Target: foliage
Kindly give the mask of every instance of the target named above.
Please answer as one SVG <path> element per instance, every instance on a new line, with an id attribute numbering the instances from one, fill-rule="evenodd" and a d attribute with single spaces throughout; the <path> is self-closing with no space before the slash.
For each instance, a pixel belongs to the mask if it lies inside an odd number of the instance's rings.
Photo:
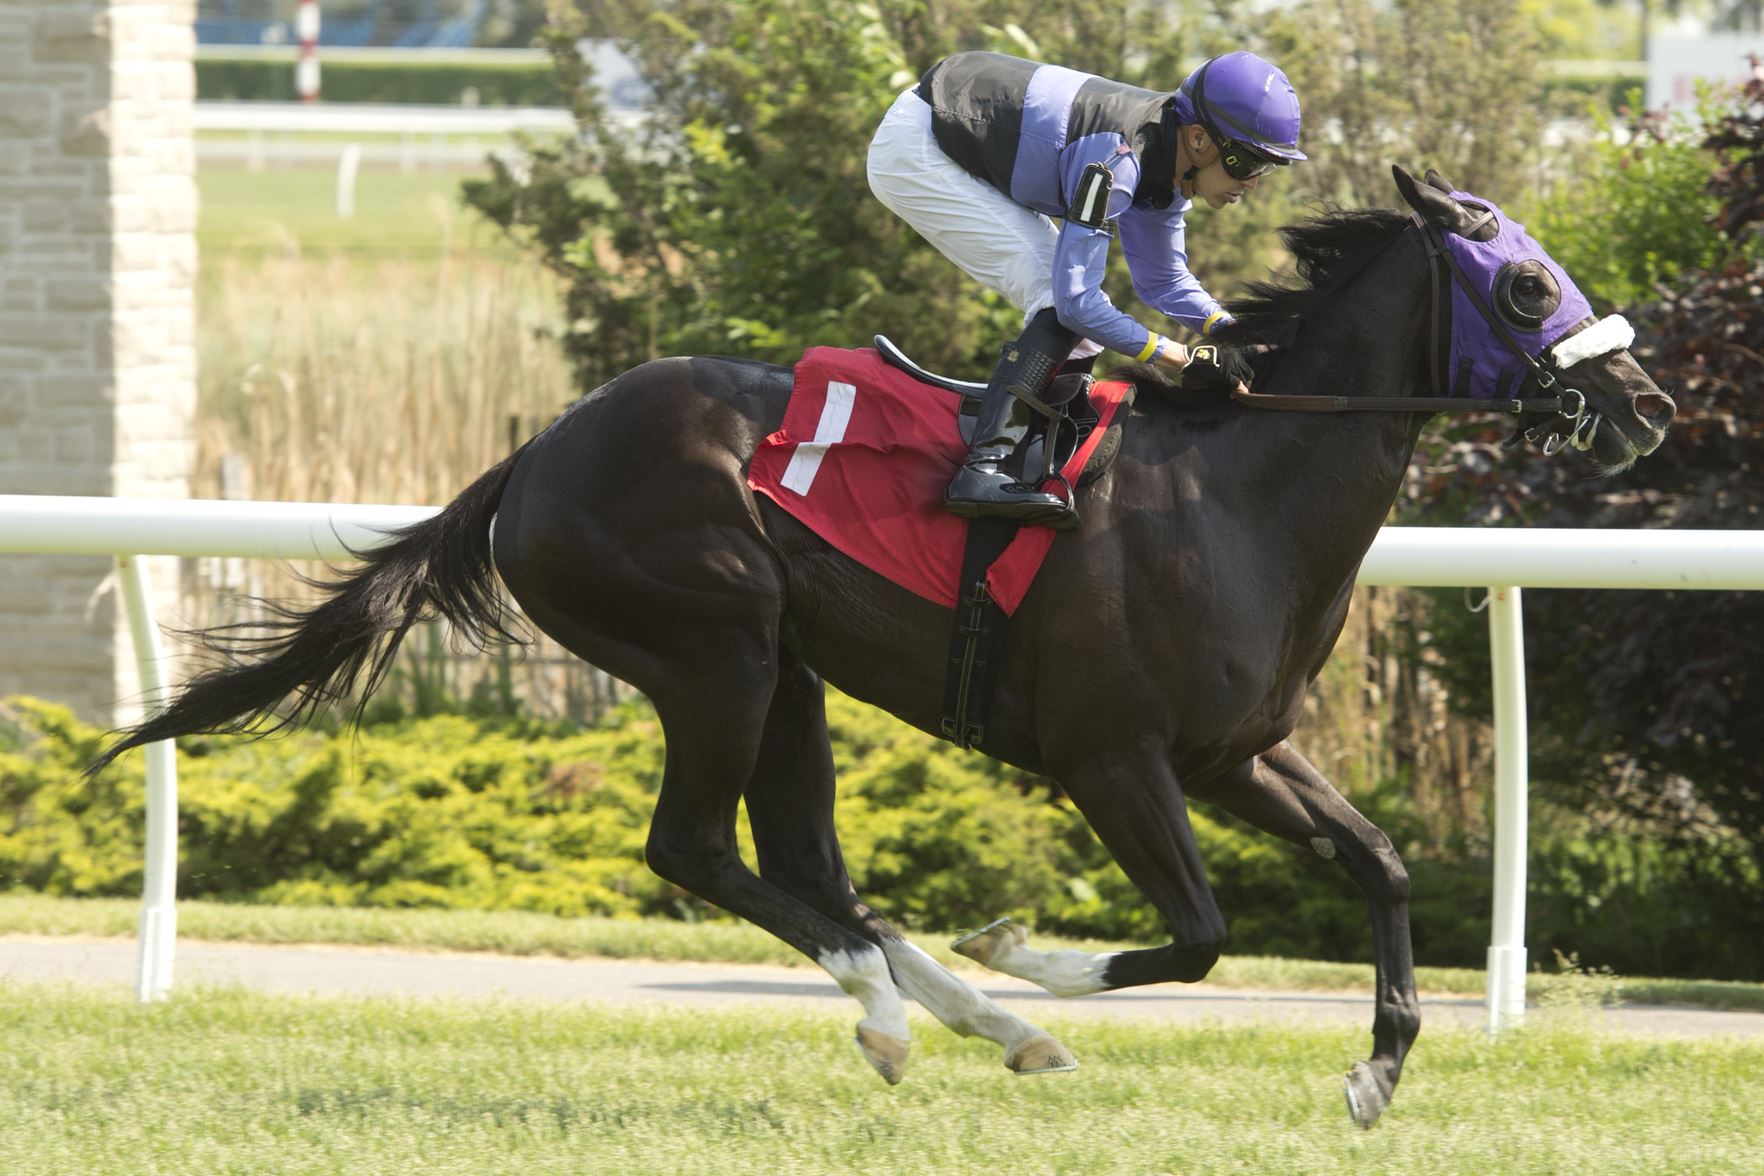
<path id="1" fill-rule="evenodd" d="M 1679 839 L 1674 852 L 1725 863 L 1736 841 L 1752 857 L 1751 879 L 1764 859 L 1764 768 L 1752 751 L 1764 740 L 1764 722 L 1752 701 L 1764 687 L 1764 601 L 1756 592 L 1537 592 L 1527 595 L 1527 656 L 1534 701 L 1534 773 L 1551 794 L 1568 805 L 1630 813 L 1667 824 Z M 1721 202 L 1707 234 L 1717 261 L 1685 272 L 1653 300 L 1628 308 L 1637 331 L 1636 358 L 1679 403 L 1675 424 L 1662 448 L 1615 481 L 1587 481 L 1562 462 L 1500 463 L 1492 435 L 1462 434 L 1417 491 L 1438 520 L 1559 526 L 1755 529 L 1764 524 L 1764 432 L 1755 421 L 1764 393 L 1764 256 L 1757 244 L 1764 207 L 1764 76 L 1726 107 L 1704 144 L 1713 162 L 1708 192 Z M 1487 665 L 1450 610 L 1439 610 L 1431 626 L 1463 696 L 1474 700 Z M 1587 177 L 1594 194 L 1583 202 L 1570 190 L 1564 203 L 1593 210 L 1587 238 L 1604 232 L 1597 193 L 1613 184 L 1607 170 Z"/>
<path id="2" fill-rule="evenodd" d="M 1708 97 L 1695 120 L 1652 111 L 1633 118 L 1621 143 L 1609 117 L 1596 116 L 1597 135 L 1572 158 L 1564 173 L 1577 179 L 1547 198 L 1530 197 L 1513 210 L 1602 312 L 1652 299 L 1685 270 L 1714 267 L 1733 244 L 1710 227 L 1723 202 L 1708 186 L 1716 162 L 1700 127 L 1721 114 Z M 1630 109 L 1640 108 L 1640 91 L 1629 93 Z"/>
<path id="3" fill-rule="evenodd" d="M 1263 37 L 1271 56 L 1287 70 L 1303 100 L 1308 126 L 1332 125 L 1340 144 L 1318 145 L 1305 169 L 1308 186 L 1350 206 L 1388 206 L 1395 200 L 1389 170 L 1394 154 L 1414 170 L 1434 166 L 1470 190 L 1504 203 L 1526 171 L 1541 133 L 1541 42 L 1533 22 L 1516 0 L 1472 0 L 1448 7 L 1426 0 L 1303 0 L 1265 12 L 1244 10 L 1230 18 L 1240 40 Z"/>
<path id="4" fill-rule="evenodd" d="M 1550 58 L 1583 60 L 1626 59 L 1635 57 L 1637 20 L 1633 13 L 1619 9 L 1607 0 L 1520 0 L 1542 41 L 1544 51 Z"/>
<path id="5" fill-rule="evenodd" d="M 445 716 L 372 724 L 355 734 L 299 733 L 277 741 L 189 740 L 180 745 L 180 894 L 183 898 L 296 905 L 520 911 L 569 916 L 710 918 L 717 912 L 649 873 L 642 852 L 663 762 L 659 728 L 646 705 L 632 703 L 593 730 L 500 717 Z M 841 785 L 835 812 L 854 885 L 880 912 L 912 929 L 954 931 L 1008 913 L 1052 932 L 1116 942 L 1162 942 L 1159 919 L 1104 853 L 1074 809 L 1041 781 L 946 745 L 838 694 L 829 695 L 829 722 Z M 1733 945 L 1758 942 L 1758 904 L 1710 902 L 1714 894 L 1764 896 L 1764 886 L 1732 860 L 1688 864 L 1641 840 L 1612 847 L 1589 837 L 1562 845 L 1540 838 L 1533 941 L 1630 974 L 1744 977 L 1764 976 L 1764 963 Z M 128 757 L 93 782 L 75 776 L 101 737 L 52 705 L 16 698 L 6 704 L 0 735 L 0 887 L 74 896 L 131 895 L 141 888 L 143 796 L 139 757 Z M 1372 946 L 1363 901 L 1337 866 L 1206 809 L 1191 816 L 1209 878 L 1231 927 L 1233 953 L 1365 961 Z M 1412 868 L 1417 959 L 1425 965 L 1479 966 L 1484 954 L 1489 871 L 1486 848 L 1431 846 L 1394 786 L 1362 799 L 1365 810 L 1390 832 Z M 1626 917 L 1637 911 L 1672 916 L 1639 926 Z"/>
<path id="6" fill-rule="evenodd" d="M 589 386 L 662 353 L 732 353 L 788 361 L 812 343 L 850 344 L 886 325 L 935 364 L 976 359 L 1005 331 L 1009 313 L 960 287 L 945 263 L 867 194 L 863 147 L 889 101 L 914 75 L 907 56 L 873 7 L 825 6 L 794 0 L 731 7 L 705 0 L 560 11 L 548 38 L 564 94 L 582 126 L 582 136 L 565 144 L 530 143 L 530 162 L 520 170 L 493 161 L 491 179 L 466 184 L 466 200 L 526 243 L 566 281 L 567 348 Z M 617 37 L 652 87 L 653 116 L 637 131 L 620 131 L 610 120 L 575 45 L 589 32 Z M 910 334 L 915 323 L 937 323 L 933 347 Z"/>

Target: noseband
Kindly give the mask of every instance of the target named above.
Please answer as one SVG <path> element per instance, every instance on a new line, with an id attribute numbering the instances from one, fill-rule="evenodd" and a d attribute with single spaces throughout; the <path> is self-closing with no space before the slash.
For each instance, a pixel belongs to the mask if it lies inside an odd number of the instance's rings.
<path id="1" fill-rule="evenodd" d="M 1540 444 L 1545 455 L 1552 455 L 1569 445 L 1581 451 L 1589 449 L 1601 418 L 1598 412 L 1589 410 L 1584 393 L 1563 383 L 1559 374 L 1582 360 L 1625 348 L 1633 339 L 1633 331 L 1620 316 L 1611 316 L 1563 338 L 1534 357 L 1521 346 L 1472 283 L 1444 243 L 1441 231 L 1415 214 L 1411 221 L 1421 232 L 1430 272 L 1430 378 L 1433 397 L 1355 397 L 1258 394 L 1242 390 L 1233 391 L 1231 399 L 1252 409 L 1318 412 L 1373 411 L 1421 413 L 1499 413 L 1517 416 L 1537 412 L 1550 414 L 1547 420 L 1515 434 L 1508 444 L 1515 444 L 1520 437 Z M 1471 303 L 1491 327 L 1496 337 L 1531 370 L 1527 379 L 1542 395 L 1531 397 L 1471 399 L 1441 395 L 1441 373 L 1450 364 L 1440 328 L 1447 292 L 1447 274 L 1461 286 Z M 1466 234 L 1494 216 L 1487 211 L 1481 219 L 1467 227 Z"/>

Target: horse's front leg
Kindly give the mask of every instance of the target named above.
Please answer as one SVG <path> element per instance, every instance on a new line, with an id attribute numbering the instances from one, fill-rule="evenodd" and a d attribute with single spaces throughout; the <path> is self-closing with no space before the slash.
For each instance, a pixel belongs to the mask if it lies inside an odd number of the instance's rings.
<path id="1" fill-rule="evenodd" d="M 1409 878 L 1389 839 L 1365 818 L 1290 744 L 1283 742 L 1196 793 L 1260 829 L 1309 848 L 1341 865 L 1366 897 L 1370 910 L 1376 966 L 1374 1052 L 1368 1061 L 1356 1063 L 1346 1078 L 1346 1090 L 1350 1111 L 1360 1124 L 1370 1127 L 1388 1105 L 1420 1025 L 1408 916 Z"/>
<path id="2" fill-rule="evenodd" d="M 1019 1075 L 1075 1069 L 1073 1054 L 1047 1033 L 1007 1011 L 933 960 L 865 904 L 854 891 L 839 847 L 834 822 L 835 779 L 820 679 L 787 649 L 779 649 L 779 675 L 755 768 L 744 792 L 762 878 L 882 948 L 897 986 L 957 1034 L 982 1037 L 1003 1047 L 1005 1065 Z"/>

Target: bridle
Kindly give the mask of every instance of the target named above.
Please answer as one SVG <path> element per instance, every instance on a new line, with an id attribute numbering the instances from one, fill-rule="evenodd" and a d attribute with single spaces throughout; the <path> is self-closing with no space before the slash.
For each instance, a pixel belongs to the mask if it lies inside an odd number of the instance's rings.
<path id="1" fill-rule="evenodd" d="M 1547 354 L 1535 357 L 1522 347 L 1469 279 L 1446 245 L 1441 230 L 1414 213 L 1410 223 L 1422 233 L 1422 246 L 1430 268 L 1430 378 L 1433 397 L 1363 397 L 1259 394 L 1240 389 L 1232 392 L 1231 399 L 1251 409 L 1311 412 L 1377 411 L 1419 413 L 1496 413 L 1520 416 L 1531 413 L 1548 413 L 1548 419 L 1515 433 L 1507 444 L 1516 444 L 1520 438 L 1540 444 L 1545 455 L 1553 455 L 1569 444 L 1581 452 L 1591 448 L 1601 414 L 1590 410 L 1583 392 L 1565 385 L 1559 375 L 1564 367 L 1555 350 L 1574 335 L 1568 336 L 1546 349 Z M 1477 399 L 1442 395 L 1441 374 L 1449 365 L 1449 344 L 1440 336 L 1448 290 L 1447 275 L 1458 283 L 1496 335 L 1531 371 L 1525 383 L 1534 384 L 1541 396 Z M 1466 236 L 1495 217 L 1490 210 L 1464 229 Z M 1574 363 L 1615 348 L 1599 351 L 1575 355 Z"/>

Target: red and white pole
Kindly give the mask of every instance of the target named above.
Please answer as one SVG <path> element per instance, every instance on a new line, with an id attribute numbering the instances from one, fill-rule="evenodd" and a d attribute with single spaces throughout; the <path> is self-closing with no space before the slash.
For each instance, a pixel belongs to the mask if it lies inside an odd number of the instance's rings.
<path id="1" fill-rule="evenodd" d="M 320 87 L 320 73 L 317 51 L 321 20 L 318 0 L 299 0 L 296 18 L 296 31 L 299 43 L 299 54 L 296 71 L 296 90 L 301 102 L 312 102 L 318 99 Z"/>

